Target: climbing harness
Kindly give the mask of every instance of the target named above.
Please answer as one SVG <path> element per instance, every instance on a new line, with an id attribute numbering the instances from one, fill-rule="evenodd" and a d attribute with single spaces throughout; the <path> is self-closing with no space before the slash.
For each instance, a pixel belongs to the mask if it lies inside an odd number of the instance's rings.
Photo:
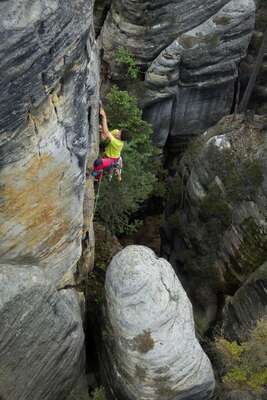
<path id="1" fill-rule="evenodd" d="M 114 172 L 120 182 L 121 180 L 121 173 L 123 165 L 122 157 L 121 156 L 118 160 L 111 165 L 108 172 L 108 178 L 110 183 L 112 179 Z M 104 171 L 102 170 L 100 171 L 93 171 L 91 175 L 95 177 L 96 179 L 100 174 L 99 180 L 94 182 L 98 182 L 97 193 L 95 198 L 95 202 L 93 214 L 94 216 L 96 210 L 99 197 L 100 193 L 100 189 L 102 180 L 104 175 L 103 174 Z"/>
<path id="2" fill-rule="evenodd" d="M 115 171 L 115 174 L 118 178 L 118 180 L 121 180 L 121 172 L 123 164 L 122 159 L 120 156 L 119 158 L 115 160 L 110 158 L 103 158 L 97 159 L 94 163 L 94 169 L 91 174 L 96 180 L 97 181 L 99 181 L 103 174 L 107 172 L 110 182 L 112 179 Z"/>

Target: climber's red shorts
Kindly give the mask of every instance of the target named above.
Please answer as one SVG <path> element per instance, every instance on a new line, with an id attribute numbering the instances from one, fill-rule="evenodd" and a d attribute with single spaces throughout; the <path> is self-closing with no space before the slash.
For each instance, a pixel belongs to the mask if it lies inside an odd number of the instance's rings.
<path id="1" fill-rule="evenodd" d="M 95 178 L 96 181 L 100 181 L 102 179 L 103 173 L 103 172 L 108 170 L 112 168 L 112 166 L 120 159 L 118 158 L 108 158 L 104 157 L 102 158 L 98 158 L 94 163 L 94 168 L 92 174 Z"/>

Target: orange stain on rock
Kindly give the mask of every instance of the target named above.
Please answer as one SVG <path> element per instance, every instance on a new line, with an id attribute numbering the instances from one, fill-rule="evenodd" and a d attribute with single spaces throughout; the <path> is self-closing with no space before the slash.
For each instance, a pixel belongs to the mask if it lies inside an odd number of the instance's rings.
<path id="1" fill-rule="evenodd" d="M 68 214 L 66 204 L 66 200 L 59 186 L 62 181 L 63 172 L 65 172 L 66 167 L 63 163 L 59 164 L 53 156 L 49 154 L 44 154 L 40 156 L 34 156 L 25 166 L 13 167 L 11 171 L 4 172 L 1 182 L 4 184 L 0 189 L 0 213 L 2 213 L 5 221 L 9 223 L 5 228 L 5 223 L 0 229 L 1 236 L 6 238 L 7 245 L 0 249 L 0 254 L 6 254 L 14 248 L 14 238 L 9 238 L 10 225 L 18 225 L 22 228 L 22 232 L 16 239 L 18 245 L 25 244 L 25 253 L 32 252 L 37 258 L 40 253 L 42 259 L 62 248 L 62 238 L 69 229 L 71 222 L 71 218 Z"/>

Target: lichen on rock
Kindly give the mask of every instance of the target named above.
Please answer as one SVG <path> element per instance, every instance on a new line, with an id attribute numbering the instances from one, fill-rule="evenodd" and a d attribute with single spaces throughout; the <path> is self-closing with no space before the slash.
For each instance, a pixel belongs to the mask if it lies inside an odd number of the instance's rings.
<path id="1" fill-rule="evenodd" d="M 0 256 L 1 260 L 0 273 L 1 278 L 0 309 L 1 330 L 0 359 L 0 398 L 7 400 L 43 400 L 66 399 L 80 377 L 84 375 L 84 336 L 82 319 L 84 299 L 83 294 L 77 292 L 81 287 L 81 282 L 92 267 L 94 239 L 92 225 L 94 195 L 92 185 L 86 185 L 85 171 L 87 161 L 91 163 L 98 151 L 99 71 L 98 52 L 94 38 L 93 19 L 93 2 L 86 0 L 31 0 L 19 1 L 0 1 L 0 32 L 2 41 L 0 48 L 0 168 Z M 82 251 L 82 244 L 87 246 L 87 258 L 76 267 Z"/>
<path id="2" fill-rule="evenodd" d="M 216 310 L 221 297 L 227 294 L 233 294 L 248 277 L 254 271 L 266 260 L 266 229 L 267 225 L 266 204 L 266 180 L 267 172 L 265 119 L 257 116 L 254 122 L 245 121 L 243 116 L 238 117 L 227 117 L 197 140 L 189 147 L 182 160 L 170 192 L 171 196 L 166 211 L 166 222 L 162 230 L 163 248 L 164 254 L 170 261 L 187 289 L 195 308 L 195 315 L 203 334 L 203 327 L 208 328 L 210 322 L 216 319 Z"/>
<path id="3" fill-rule="evenodd" d="M 87 158 L 93 158 L 97 151 L 98 137 L 97 111 L 98 107 L 98 63 L 92 23 L 92 2 L 80 0 L 76 3 L 60 0 L 32 1 L 16 2 L 17 1 L 1 2 L 0 9 L 1 15 L 0 30 L 3 41 L 0 51 L 2 63 L 0 67 L 1 73 L 0 86 L 2 95 L 0 100 L 1 168 L 1 236 L 0 255 L 2 262 L 26 263 L 43 267 L 51 274 L 52 281 L 62 286 L 66 283 L 67 277 L 76 272 L 76 264 L 81 254 L 81 244 L 84 228 L 83 208 L 85 188 L 85 171 Z"/>

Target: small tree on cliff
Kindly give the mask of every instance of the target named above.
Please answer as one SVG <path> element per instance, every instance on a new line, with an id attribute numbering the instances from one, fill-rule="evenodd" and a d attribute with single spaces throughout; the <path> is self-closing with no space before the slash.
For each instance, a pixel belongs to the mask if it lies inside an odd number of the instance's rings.
<path id="1" fill-rule="evenodd" d="M 127 91 L 120 91 L 117 87 L 113 87 L 107 98 L 107 102 L 105 105 L 110 129 L 121 128 L 129 129 L 133 137 L 132 141 L 128 144 L 124 146 L 123 157 L 123 179 L 121 183 L 115 178 L 110 182 L 104 177 L 101 183 L 96 211 L 96 218 L 103 224 L 113 233 L 119 234 L 131 231 L 135 228 L 136 224 L 132 221 L 130 223 L 131 215 L 137 211 L 141 204 L 152 192 L 154 183 L 156 179 L 152 161 L 152 157 L 155 153 L 155 149 L 151 142 L 151 138 L 152 130 L 150 125 L 142 119 L 142 112 L 138 107 L 136 98 L 129 95 Z"/>

